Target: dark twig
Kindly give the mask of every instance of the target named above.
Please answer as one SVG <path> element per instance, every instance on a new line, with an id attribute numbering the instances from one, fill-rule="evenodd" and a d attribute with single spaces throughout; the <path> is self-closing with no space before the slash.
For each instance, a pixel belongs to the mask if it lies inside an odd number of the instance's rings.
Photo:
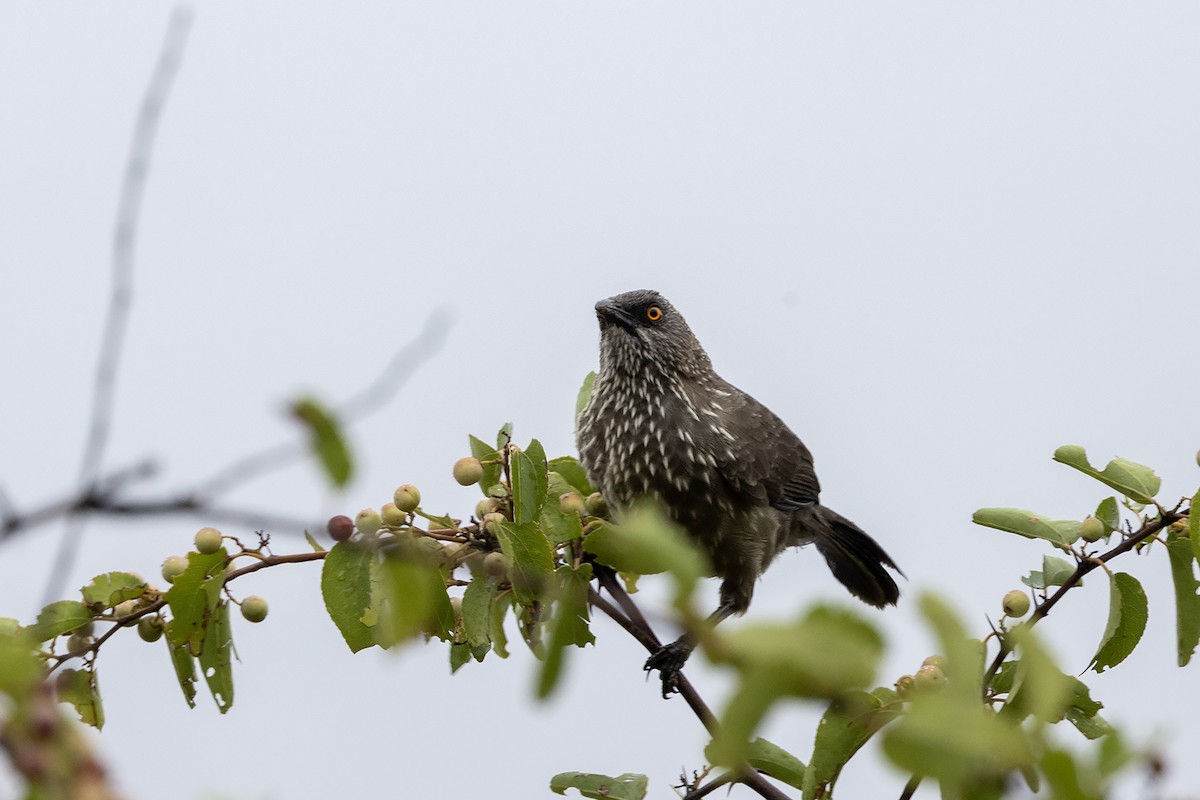
<path id="1" fill-rule="evenodd" d="M 717 789 L 727 785 L 735 780 L 736 776 L 732 773 L 725 773 L 704 785 L 695 788 L 685 794 L 683 800 L 699 800 Z"/>
<path id="2" fill-rule="evenodd" d="M 922 776 L 917 775 L 913 775 L 905 785 L 899 798 L 899 800 L 911 800 L 920 784 L 922 780 Z"/>
<path id="3" fill-rule="evenodd" d="M 1116 557 L 1131 550 L 1144 541 L 1152 537 L 1178 520 L 1188 517 L 1190 510 L 1179 511 L 1178 504 L 1175 509 L 1170 511 L 1160 508 L 1160 516 L 1153 520 L 1143 524 L 1142 528 L 1130 534 L 1120 543 L 1107 552 L 1099 556 L 1080 560 L 1075 570 L 1052 595 L 1036 608 L 1026 624 L 1031 627 L 1047 616 L 1056 604 L 1089 573 Z M 984 677 L 983 686 L 985 697 L 992 680 L 1012 649 L 1006 637 L 999 637 L 999 648 Z"/>
<path id="4" fill-rule="evenodd" d="M 157 63 L 144 96 L 135 126 L 120 193 L 113 242 L 111 291 L 96 373 L 90 427 L 80 468 L 79 485 L 86 491 L 96 486 L 110 433 L 117 374 L 132 298 L 135 243 L 149 164 L 162 112 L 183 54 L 191 19 L 190 11 L 178 6 L 171 14 Z M 47 580 L 45 595 L 47 603 L 57 595 L 71 570 L 83 531 L 84 518 L 72 515 L 68 520 Z"/>

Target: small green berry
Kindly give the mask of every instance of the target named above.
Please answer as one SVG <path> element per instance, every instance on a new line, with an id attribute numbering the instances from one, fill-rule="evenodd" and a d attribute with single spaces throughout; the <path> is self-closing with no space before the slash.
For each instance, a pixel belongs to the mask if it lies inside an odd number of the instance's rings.
<path id="1" fill-rule="evenodd" d="M 934 664 L 927 664 L 920 667 L 914 677 L 914 684 L 918 687 L 930 689 L 938 689 L 946 683 L 946 677 L 942 668 Z"/>
<path id="2" fill-rule="evenodd" d="M 607 504 L 602 496 L 598 491 L 586 497 L 585 504 L 587 513 L 593 516 L 602 517 L 607 516 L 608 510 Z"/>
<path id="3" fill-rule="evenodd" d="M 898 696 L 902 698 L 906 697 L 911 691 L 915 684 L 915 679 L 913 675 L 909 674 L 901 675 L 895 683 L 895 688 Z"/>
<path id="4" fill-rule="evenodd" d="M 404 512 L 409 513 L 413 511 L 419 506 L 421 497 L 419 490 L 414 485 L 406 484 L 396 488 L 394 495 L 394 501 L 397 508 Z"/>
<path id="5" fill-rule="evenodd" d="M 586 508 L 586 502 L 582 496 L 577 492 L 571 492 L 563 493 L 559 499 L 560 512 L 565 515 L 577 515 L 583 512 Z"/>
<path id="6" fill-rule="evenodd" d="M 500 530 L 500 526 L 507 522 L 507 518 L 503 514 L 496 512 L 485 514 L 483 521 L 483 526 L 485 531 L 497 536 Z"/>
<path id="7" fill-rule="evenodd" d="M 181 556 L 171 556 L 164 561 L 162 567 L 162 575 L 165 581 L 171 583 L 187 569 L 188 563 L 187 559 Z"/>
<path id="8" fill-rule="evenodd" d="M 241 612 L 243 617 L 250 622 L 255 623 L 261 622 L 267 617 L 269 608 L 266 600 L 255 594 L 244 599 L 241 604 Z"/>
<path id="9" fill-rule="evenodd" d="M 945 656 L 939 654 L 935 654 L 929 656 L 922 661 L 922 666 L 927 666 L 932 665 L 944 670 L 946 665 L 946 660 Z"/>
<path id="10" fill-rule="evenodd" d="M 327 525 L 327 531 L 333 540 L 337 542 L 343 542 L 349 540 L 352 536 L 354 532 L 354 523 L 347 515 L 339 515 L 331 517 Z"/>
<path id="11" fill-rule="evenodd" d="M 138 635 L 146 642 L 154 642 L 161 638 L 163 631 L 163 619 L 157 615 L 149 615 L 139 619 L 137 626 Z"/>
<path id="12" fill-rule="evenodd" d="M 475 519 L 482 521 L 487 514 L 498 511 L 500 504 L 493 498 L 488 497 L 483 499 L 478 502 L 475 508 Z"/>
<path id="13" fill-rule="evenodd" d="M 460 485 L 467 486 L 477 484 L 481 479 L 484 472 L 483 466 L 479 459 L 472 457 L 465 457 L 457 461 L 453 467 L 453 476 Z"/>
<path id="14" fill-rule="evenodd" d="M 194 540 L 197 551 L 203 554 L 213 554 L 221 549 L 223 538 L 220 531 L 211 527 L 205 527 L 196 532 Z"/>
<path id="15" fill-rule="evenodd" d="M 399 509 L 394 502 L 388 502 L 383 505 L 381 509 L 381 515 L 382 521 L 385 526 L 393 528 L 403 526 L 408 520 L 408 515 Z"/>
<path id="16" fill-rule="evenodd" d="M 66 648 L 68 653 L 78 653 L 91 645 L 93 640 L 91 636 L 81 635 L 78 633 L 74 633 L 67 639 Z"/>
<path id="17" fill-rule="evenodd" d="M 507 557 L 499 552 L 493 552 L 486 555 L 483 561 L 483 567 L 485 574 L 503 581 L 507 579 L 509 567 Z"/>
<path id="18" fill-rule="evenodd" d="M 113 608 L 112 614 L 114 618 L 121 618 L 126 617 L 136 612 L 139 607 L 139 600 L 127 600 L 120 603 Z"/>
<path id="19" fill-rule="evenodd" d="M 368 536 L 372 536 L 378 532 L 382 524 L 382 522 L 379 512 L 372 508 L 366 508 L 357 513 L 355 520 L 355 524 L 359 531 Z"/>
<path id="20" fill-rule="evenodd" d="M 1081 538 L 1090 543 L 1096 542 L 1107 534 L 1103 522 L 1094 516 L 1089 516 L 1081 522 L 1079 531 Z"/>
<path id="21" fill-rule="evenodd" d="M 1014 589 L 1007 592 L 1003 597 L 1002 605 L 1005 615 L 1011 618 L 1020 618 L 1025 616 L 1029 612 L 1031 603 L 1029 596 L 1023 591 Z"/>

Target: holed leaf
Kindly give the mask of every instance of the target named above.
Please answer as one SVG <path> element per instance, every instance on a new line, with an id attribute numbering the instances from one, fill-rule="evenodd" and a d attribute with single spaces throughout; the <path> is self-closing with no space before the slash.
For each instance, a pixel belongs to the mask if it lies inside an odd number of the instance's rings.
<path id="1" fill-rule="evenodd" d="M 1193 565 L 1196 561 L 1189 538 L 1182 535 L 1170 534 L 1167 541 L 1168 554 L 1174 589 L 1176 605 L 1177 652 L 1179 666 L 1185 666 L 1190 660 L 1200 640 L 1200 583 L 1197 579 Z"/>
<path id="2" fill-rule="evenodd" d="M 163 640 L 167 645 L 177 680 L 184 695 L 187 705 L 191 708 L 195 708 L 196 680 L 195 660 L 185 644 L 174 644 L 170 632 L 173 621 L 167 621 L 166 626 L 166 635 Z"/>
<path id="3" fill-rule="evenodd" d="M 85 603 L 111 609 L 122 602 L 142 597 L 149 587 L 144 579 L 130 573 L 120 572 L 110 572 L 94 577 L 81 591 Z"/>
<path id="4" fill-rule="evenodd" d="M 1054 460 L 1072 467 L 1119 491 L 1128 498 L 1143 504 L 1149 504 L 1160 489 L 1161 480 L 1149 467 L 1121 458 L 1115 458 L 1101 471 L 1093 467 L 1089 462 L 1084 448 L 1073 445 L 1065 445 L 1058 448 L 1053 455 Z"/>
<path id="5" fill-rule="evenodd" d="M 339 542 L 332 547 L 324 560 L 321 579 L 321 590 L 327 611 L 353 653 L 376 644 L 376 634 L 372 627 L 363 623 L 363 616 L 372 603 L 371 589 L 372 563 L 376 556 L 369 550 L 353 542 Z"/>
<path id="6" fill-rule="evenodd" d="M 230 624 L 229 602 L 222 599 L 211 615 L 206 626 L 202 648 L 198 656 L 200 667 L 214 701 L 222 714 L 226 713 L 233 705 L 234 691 L 231 660 L 232 642 L 232 630 Z"/>
<path id="7" fill-rule="evenodd" d="M 163 595 L 172 612 L 172 624 L 166 629 L 167 635 L 174 644 L 187 646 L 193 655 L 199 655 L 210 615 L 215 611 L 224 584 L 226 553 L 223 548 L 209 555 L 191 551 L 187 556 L 188 565 L 184 572 L 175 578 L 171 588 Z"/>
<path id="8" fill-rule="evenodd" d="M 105 721 L 103 707 L 95 671 L 91 670 L 64 669 L 59 674 L 56 686 L 59 700 L 71 704 L 77 712 L 82 722 L 101 731 Z"/>
<path id="9" fill-rule="evenodd" d="M 291 407 L 292 415 L 309 429 L 312 450 L 335 489 L 348 485 L 353 473 L 353 461 L 349 446 L 343 435 L 340 422 L 330 410 L 314 398 L 308 397 L 295 400 Z"/>
<path id="10" fill-rule="evenodd" d="M 567 772 L 554 775 L 550 783 L 551 790 L 560 795 L 566 794 L 566 790 L 570 788 L 577 789 L 582 797 L 594 800 L 643 800 L 646 795 L 649 780 L 645 775 L 627 773 L 614 777 L 598 774 Z"/>
<path id="11" fill-rule="evenodd" d="M 1144 632 L 1148 616 L 1147 598 L 1139 582 L 1132 576 L 1126 573 L 1116 573 L 1110 576 L 1110 605 L 1108 621 L 1101 643 L 1089 666 L 1098 672 L 1121 663 L 1135 648 Z"/>

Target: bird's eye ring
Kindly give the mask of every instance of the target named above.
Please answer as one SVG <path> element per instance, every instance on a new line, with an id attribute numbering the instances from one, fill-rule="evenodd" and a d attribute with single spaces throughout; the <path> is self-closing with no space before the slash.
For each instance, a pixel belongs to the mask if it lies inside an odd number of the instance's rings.
<path id="1" fill-rule="evenodd" d="M 663 315 L 662 310 L 657 306 L 651 306 L 646 310 L 646 315 L 649 320 L 655 322 L 659 321 Z"/>

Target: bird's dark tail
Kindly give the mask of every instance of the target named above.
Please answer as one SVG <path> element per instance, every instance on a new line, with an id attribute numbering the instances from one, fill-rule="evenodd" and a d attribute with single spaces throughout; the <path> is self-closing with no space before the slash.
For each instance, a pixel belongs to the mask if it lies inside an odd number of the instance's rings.
<path id="1" fill-rule="evenodd" d="M 816 548 L 824 557 L 834 576 L 854 595 L 863 601 L 877 607 L 896 604 L 900 593 L 897 584 L 885 569 L 885 565 L 903 576 L 903 573 L 878 543 L 851 521 L 822 505 L 815 510 L 824 523 L 822 533 L 815 538 Z"/>

